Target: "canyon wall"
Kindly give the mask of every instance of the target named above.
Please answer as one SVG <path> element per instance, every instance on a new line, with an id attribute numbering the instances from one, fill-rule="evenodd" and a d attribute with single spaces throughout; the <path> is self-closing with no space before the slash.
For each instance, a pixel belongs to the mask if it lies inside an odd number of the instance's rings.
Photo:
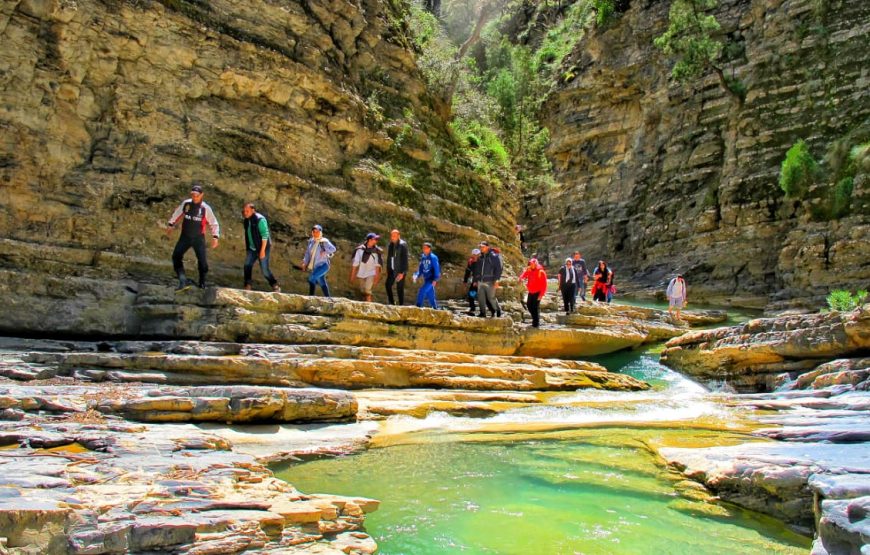
<path id="1" fill-rule="evenodd" d="M 206 182 L 205 200 L 213 206 L 223 230 L 221 246 L 209 252 L 212 283 L 241 287 L 244 252 L 241 218 L 242 202 L 253 201 L 269 219 L 275 240 L 272 267 L 285 290 L 308 292 L 303 275 L 288 266 L 300 262 L 311 225 L 318 222 L 339 248 L 332 274 L 333 291 L 347 293 L 351 252 L 370 230 L 386 235 L 393 226 L 402 229 L 415 257 L 423 240 L 431 240 L 448 271 L 457 266 L 460 277 L 470 249 L 485 237 L 502 244 L 509 259 L 519 260 L 519 250 L 511 243 L 518 200 L 475 174 L 437 113 L 437 102 L 426 90 L 406 21 L 407 3 L 378 0 L 244 1 L 214 0 L 21 0 L 0 4 L 0 248 L 1 296 L 44 295 L 80 302 L 84 294 L 98 298 L 120 282 L 134 289 L 142 281 L 174 283 L 170 257 L 175 238 L 167 239 L 161 228 L 196 179 Z M 190 252 L 187 275 L 195 274 Z M 77 280 L 88 280 L 84 293 Z"/>
<path id="2" fill-rule="evenodd" d="M 668 79 L 672 63 L 652 43 L 667 27 L 670 1 L 632 0 L 627 11 L 583 38 L 563 65 L 564 72 L 542 111 L 552 138 L 549 154 L 554 165 L 556 187 L 526 195 L 524 218 L 529 246 L 554 261 L 579 247 L 591 265 L 602 258 L 613 264 L 624 290 L 661 291 L 674 272 L 683 271 L 689 283 L 690 299 L 752 306 L 818 305 L 831 288 L 866 288 L 870 282 L 870 186 L 866 164 L 856 174 L 848 213 L 835 217 L 826 214 L 824 200 L 834 183 L 818 183 L 805 200 L 788 200 L 778 185 L 779 169 L 788 148 L 803 138 L 819 160 L 836 140 L 847 147 L 870 140 L 870 3 L 854 0 L 820 3 L 807 0 L 721 0 L 715 14 L 722 26 L 722 38 L 733 52 L 725 71 L 747 86 L 744 103 L 727 93 L 713 74 L 681 86 Z"/>

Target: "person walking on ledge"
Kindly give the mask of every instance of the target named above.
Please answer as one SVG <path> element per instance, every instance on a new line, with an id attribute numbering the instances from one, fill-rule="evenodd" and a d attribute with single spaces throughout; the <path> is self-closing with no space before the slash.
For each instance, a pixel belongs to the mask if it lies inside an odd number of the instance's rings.
<path id="1" fill-rule="evenodd" d="M 252 290 L 252 273 L 254 262 L 259 261 L 262 273 L 274 292 L 280 292 L 280 288 L 276 279 L 270 270 L 271 238 L 267 219 L 257 212 L 253 203 L 246 203 L 243 208 L 244 219 L 243 223 L 246 251 L 246 257 L 244 265 L 244 290 Z"/>
<path id="2" fill-rule="evenodd" d="M 206 227 L 210 231 L 212 238 L 212 249 L 218 248 L 220 232 L 219 224 L 210 206 L 203 201 L 203 186 L 195 181 L 190 192 L 190 198 L 183 201 L 175 210 L 168 221 L 167 235 L 171 235 L 179 220 L 182 220 L 181 233 L 172 254 L 173 267 L 178 279 L 177 292 L 184 291 L 192 286 L 193 282 L 187 278 L 184 270 L 183 259 L 186 252 L 192 248 L 196 256 L 199 276 L 198 287 L 205 288 L 205 281 L 208 269 L 206 246 Z"/>
<path id="3" fill-rule="evenodd" d="M 525 282 L 528 294 L 526 303 L 532 318 L 532 327 L 538 328 L 540 324 L 540 304 L 547 290 L 547 277 L 545 271 L 536 258 L 532 258 L 524 272 L 519 277 L 519 282 Z"/>
<path id="4" fill-rule="evenodd" d="M 432 252 L 432 244 L 427 242 L 423 244 L 422 253 L 417 271 L 414 275 L 414 282 L 421 278 L 424 282 L 418 291 L 416 302 L 417 307 L 423 307 L 424 301 L 428 301 L 431 308 L 438 309 L 435 291 L 437 283 L 441 276 L 439 260 L 437 256 Z"/>
<path id="5" fill-rule="evenodd" d="M 352 263 L 350 282 L 358 287 L 365 302 L 372 302 L 372 288 L 379 282 L 383 261 L 383 251 L 377 244 L 380 236 L 374 233 L 368 233 L 364 243 L 356 247 Z"/>
<path id="6" fill-rule="evenodd" d="M 329 270 L 332 256 L 336 251 L 336 247 L 327 239 L 322 235 L 322 227 L 319 225 L 314 225 L 311 231 L 311 237 L 308 242 L 301 266 L 302 269 L 309 272 L 308 280 L 309 284 L 309 295 L 314 296 L 316 285 L 320 286 L 325 297 L 330 297 L 330 293 L 328 284 L 326 280 L 326 275 Z"/>
<path id="7" fill-rule="evenodd" d="M 583 301 L 586 301 L 586 291 L 589 278 L 586 262 L 580 251 L 574 251 L 572 260 L 572 264 L 577 274 L 580 279 L 577 284 L 574 301 L 576 307 L 576 301 L 578 294 Z"/>
<path id="8" fill-rule="evenodd" d="M 607 295 L 610 286 L 611 272 L 604 261 L 600 260 L 597 267 L 593 273 L 593 283 L 592 292 L 594 301 L 605 302 L 607 301 Z"/>
<path id="9" fill-rule="evenodd" d="M 503 270 L 502 261 L 500 255 L 492 249 L 487 241 L 480 242 L 481 255 L 480 262 L 480 282 L 478 288 L 478 301 L 480 305 L 480 317 L 486 317 L 486 308 L 494 309 L 494 317 L 501 317 L 502 313 L 500 306 L 496 297 L 496 293 Z"/>
<path id="10" fill-rule="evenodd" d="M 388 300 L 388 304 L 394 305 L 393 284 L 395 287 L 399 306 L 404 305 L 405 279 L 409 265 L 409 256 L 407 243 L 401 239 L 399 230 L 393 229 L 390 233 L 390 242 L 388 246 L 387 259 L 387 271 L 386 288 Z"/>
<path id="11" fill-rule="evenodd" d="M 687 287 L 682 274 L 679 274 L 670 281 L 666 291 L 666 295 L 669 301 L 669 307 L 668 312 L 671 313 L 676 309 L 676 318 L 681 320 L 681 311 L 685 306 L 687 299 Z"/>
<path id="12" fill-rule="evenodd" d="M 466 315 L 473 316 L 476 312 L 476 301 L 478 294 L 478 288 L 480 276 L 480 257 L 481 253 L 480 249 L 473 249 L 464 273 L 463 283 L 468 285 L 467 297 L 469 304 L 469 310 Z"/>
<path id="13" fill-rule="evenodd" d="M 578 273 L 573 266 L 573 262 L 571 258 L 567 258 L 564 264 L 560 269 L 558 273 L 559 284 L 559 288 L 562 295 L 564 308 L 566 315 L 574 312 L 577 287 L 580 280 Z"/>

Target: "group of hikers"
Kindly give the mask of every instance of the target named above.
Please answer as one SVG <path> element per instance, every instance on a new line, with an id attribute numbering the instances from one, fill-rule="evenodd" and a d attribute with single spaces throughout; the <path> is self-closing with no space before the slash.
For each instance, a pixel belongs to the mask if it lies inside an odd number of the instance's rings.
<path id="1" fill-rule="evenodd" d="M 172 254 L 173 267 L 178 279 L 177 291 L 183 291 L 195 285 L 204 289 L 208 270 L 206 247 L 206 232 L 211 234 L 213 249 L 218 247 L 220 236 L 220 226 L 211 207 L 205 202 L 203 186 L 195 181 L 188 197 L 177 207 L 168 221 L 167 230 L 168 235 L 181 223 L 181 232 Z M 355 248 L 351 265 L 350 281 L 365 301 L 372 302 L 372 290 L 380 281 L 385 268 L 386 272 L 385 286 L 389 304 L 404 305 L 407 276 L 410 269 L 408 246 L 397 229 L 392 229 L 386 252 L 378 245 L 380 235 L 368 232 L 364 242 Z M 499 250 L 483 240 L 472 252 L 466 266 L 463 282 L 467 287 L 468 315 L 501 317 L 502 311 L 496 293 L 502 276 L 503 266 Z M 602 259 L 590 274 L 579 250 L 564 262 L 558 272 L 558 282 L 566 315 L 575 311 L 577 296 L 585 301 L 588 283 L 592 281 L 591 295 L 594 301 L 610 303 L 615 292 L 614 272 Z M 253 266 L 258 262 L 264 277 L 275 292 L 280 292 L 280 287 L 270 268 L 272 240 L 267 219 L 249 201 L 242 209 L 246 256 L 244 266 L 244 288 L 251 291 Z M 325 297 L 331 296 L 327 277 L 336 246 L 323 235 L 323 229 L 319 224 L 313 226 L 299 269 L 308 273 L 309 295 L 314 295 L 319 285 Z M 411 275 L 414 282 L 422 280 L 415 303 L 419 308 L 427 304 L 434 309 L 439 308 L 436 296 L 436 286 L 441 277 L 440 263 L 429 242 L 424 242 L 416 271 Z M 534 255 L 518 279 L 525 284 L 527 292 L 525 304 L 531 315 L 534 328 L 540 326 L 540 303 L 547 290 L 547 273 Z M 678 319 L 686 299 L 686 284 L 679 274 L 669 284 L 667 292 L 671 310 L 676 309 Z M 182 258 L 191 247 L 197 256 L 198 282 L 186 278 Z"/>

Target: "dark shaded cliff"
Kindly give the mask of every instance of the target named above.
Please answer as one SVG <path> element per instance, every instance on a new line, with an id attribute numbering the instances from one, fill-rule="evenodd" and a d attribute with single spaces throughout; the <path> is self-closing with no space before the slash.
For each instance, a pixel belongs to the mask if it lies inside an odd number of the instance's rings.
<path id="1" fill-rule="evenodd" d="M 805 139 L 818 160 L 830 151 L 870 140 L 870 4 L 859 0 L 820 3 L 804 0 L 722 0 L 716 13 L 733 54 L 728 68 L 749 90 L 743 106 L 723 91 L 714 75 L 684 86 L 668 81 L 671 64 L 652 44 L 667 26 L 669 1 L 635 1 L 610 24 L 588 33 L 563 65 L 565 73 L 547 103 L 544 117 L 552 138 L 549 153 L 554 164 L 556 188 L 527 195 L 524 218 L 532 247 L 556 260 L 579 246 L 592 263 L 601 257 L 613 262 L 626 289 L 659 289 L 675 270 L 686 273 L 694 299 L 760 306 L 786 306 L 796 300 L 816 300 L 834 287 L 865 288 L 870 282 L 870 195 L 866 166 L 856 174 L 848 212 L 835 218 L 825 212 L 824 200 L 833 184 L 822 179 L 804 200 L 788 200 L 778 186 L 779 169 L 786 152 L 798 139 Z"/>
<path id="2" fill-rule="evenodd" d="M 473 173 L 439 116 L 418 70 L 404 15 L 406 3 L 377 0 L 254 1 L 186 0 L 23 0 L 0 5 L 0 180 L 0 262 L 6 295 L 76 296 L 74 286 L 40 285 L 45 277 L 173 282 L 169 257 L 173 246 L 159 228 L 187 193 L 192 179 L 208 181 L 206 199 L 214 208 L 224 231 L 220 248 L 210 252 L 213 282 L 240 287 L 244 253 L 240 211 L 244 201 L 253 200 L 269 218 L 277 242 L 272 266 L 286 290 L 304 290 L 301 274 L 289 274 L 288 263 L 299 261 L 312 223 L 320 223 L 339 247 L 333 281 L 336 292 L 346 293 L 350 253 L 369 230 L 384 234 L 398 226 L 419 253 L 419 242 L 432 239 L 443 261 L 463 265 L 469 251 L 484 236 L 500 242 L 512 241 L 517 200 Z M 509 257 L 518 258 L 517 248 L 506 244 Z"/>

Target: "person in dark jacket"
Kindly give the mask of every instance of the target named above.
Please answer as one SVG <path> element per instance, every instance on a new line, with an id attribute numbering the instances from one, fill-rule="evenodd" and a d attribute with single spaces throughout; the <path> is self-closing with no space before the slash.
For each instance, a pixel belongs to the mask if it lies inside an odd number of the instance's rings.
<path id="1" fill-rule="evenodd" d="M 395 287 L 398 301 L 398 305 L 404 305 L 405 277 L 407 273 L 409 264 L 409 257 L 407 243 L 401 239 L 399 230 L 393 229 L 390 233 L 390 242 L 388 246 L 386 265 L 387 269 L 386 288 L 388 300 L 388 304 L 394 305 L 393 284 Z"/>
<path id="2" fill-rule="evenodd" d="M 480 242 L 481 255 L 480 262 L 480 281 L 478 287 L 478 300 L 480 304 L 480 317 L 487 317 L 486 308 L 494 309 L 493 313 L 495 317 L 501 317 L 502 313 L 500 306 L 496 297 L 496 289 L 498 288 L 503 269 L 502 262 L 500 255 L 492 249 L 487 241 Z"/>
<path id="3" fill-rule="evenodd" d="M 244 265 L 244 287 L 247 291 L 252 289 L 252 272 L 253 266 L 258 259 L 264 277 L 275 292 L 280 292 L 280 288 L 276 279 L 272 273 L 269 265 L 272 242 L 267 219 L 257 212 L 252 202 L 244 205 L 242 213 L 244 217 L 243 225 L 246 251 L 246 257 Z"/>
<path id="4" fill-rule="evenodd" d="M 577 286 L 581 279 L 578 273 L 573 266 L 573 262 L 571 258 L 567 258 L 564 264 L 560 269 L 558 273 L 559 284 L 559 288 L 562 295 L 564 307 L 566 314 L 570 314 L 574 311 Z"/>
<path id="5" fill-rule="evenodd" d="M 175 210 L 168 221 L 167 228 L 167 235 L 171 234 L 178 222 L 182 220 L 181 233 L 172 254 L 173 267 L 178 279 L 177 292 L 184 291 L 193 285 L 192 281 L 186 278 L 183 263 L 183 257 L 191 247 L 196 255 L 199 275 L 198 288 L 205 288 L 205 280 L 208 269 L 206 250 L 206 228 L 210 231 L 212 238 L 212 249 L 218 248 L 220 233 L 219 224 L 210 206 L 203 201 L 203 186 L 195 181 L 190 192 L 190 198 L 183 201 Z"/>
<path id="6" fill-rule="evenodd" d="M 594 301 L 607 302 L 607 294 L 610 286 L 611 272 L 604 261 L 600 260 L 597 267 L 593 273 L 593 285 L 592 292 Z"/>
<path id="7" fill-rule="evenodd" d="M 423 283 L 418 292 L 416 303 L 416 307 L 423 307 L 424 301 L 428 301 L 431 308 L 438 309 L 435 291 L 437 283 L 441 276 L 439 260 L 437 256 L 432 252 L 432 245 L 426 241 L 422 248 L 423 253 L 420 258 L 419 266 L 413 277 L 415 282 L 419 279 L 423 279 Z"/>
<path id="8" fill-rule="evenodd" d="M 576 305 L 576 299 L 578 294 L 584 302 L 586 299 L 587 284 L 589 280 L 588 270 L 585 259 L 584 260 L 580 251 L 574 251 L 572 259 L 572 265 L 577 273 L 580 280 L 577 285 L 577 290 L 575 294 L 575 307 Z"/>
<path id="9" fill-rule="evenodd" d="M 468 285 L 467 297 L 469 304 L 469 308 L 468 315 L 474 315 L 476 312 L 476 305 L 477 293 L 480 277 L 480 257 L 481 253 L 480 249 L 473 249 L 469 258 L 463 279 L 463 283 Z"/>

